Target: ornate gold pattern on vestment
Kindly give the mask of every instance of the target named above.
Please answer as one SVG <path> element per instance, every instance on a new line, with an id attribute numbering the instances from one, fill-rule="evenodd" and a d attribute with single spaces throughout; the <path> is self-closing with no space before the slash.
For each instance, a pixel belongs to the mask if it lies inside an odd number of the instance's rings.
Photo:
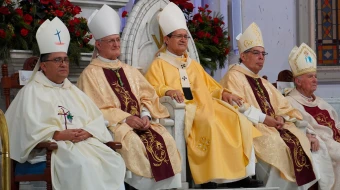
<path id="1" fill-rule="evenodd" d="M 154 162 L 152 163 L 155 167 L 159 167 L 160 166 L 164 163 L 168 164 L 170 161 L 168 157 L 165 149 L 166 147 L 163 146 L 161 142 L 157 141 L 155 136 L 154 136 L 150 130 L 149 130 L 140 135 L 140 137 L 143 142 L 145 146 L 147 151 L 149 152 L 152 157 Z"/>
<path id="2" fill-rule="evenodd" d="M 122 103 L 126 106 L 122 106 L 125 107 L 124 111 L 129 113 L 132 115 L 139 115 L 138 104 L 138 103 L 135 99 L 131 98 L 130 93 L 123 87 L 118 84 L 118 82 L 112 82 L 111 84 L 115 90 L 122 98 L 121 104 Z M 130 112 L 129 111 L 130 109 Z"/>
<path id="3" fill-rule="evenodd" d="M 270 116 L 275 117 L 275 112 L 274 114 L 273 110 L 270 105 L 265 95 L 264 96 L 264 92 L 260 85 L 258 80 L 260 79 L 255 78 L 256 83 L 257 87 L 256 89 L 255 89 L 258 96 L 261 100 L 261 101 L 257 103 L 262 104 L 259 106 L 265 110 L 264 114 L 265 113 L 270 113 Z"/>
<path id="4" fill-rule="evenodd" d="M 336 134 L 340 133 L 339 129 L 338 129 L 335 127 L 332 126 L 335 125 L 334 120 L 327 116 L 322 113 L 319 113 L 314 116 L 315 120 L 319 123 L 318 124 L 322 125 L 327 126 L 331 129 L 332 129 L 334 134 Z M 340 142 L 340 136 L 336 135 L 334 135 L 334 140 L 338 142 Z M 338 131 L 335 131 L 336 130 Z"/>
<path id="5" fill-rule="evenodd" d="M 207 151 L 210 146 L 210 140 L 205 137 L 201 137 L 199 140 L 199 142 L 197 146 L 197 148 L 198 148 L 203 151 Z"/>
<path id="6" fill-rule="evenodd" d="M 308 168 L 312 166 L 307 163 L 308 162 L 308 158 L 306 157 L 303 149 L 299 142 L 298 138 L 293 138 L 290 134 L 285 131 L 287 130 L 283 130 L 281 137 L 285 142 L 289 142 L 293 144 L 294 144 L 294 148 L 293 152 L 294 152 L 292 156 L 294 157 L 293 161 L 295 162 L 295 167 L 296 171 L 300 172 L 305 168 L 303 167 L 310 169 Z"/>

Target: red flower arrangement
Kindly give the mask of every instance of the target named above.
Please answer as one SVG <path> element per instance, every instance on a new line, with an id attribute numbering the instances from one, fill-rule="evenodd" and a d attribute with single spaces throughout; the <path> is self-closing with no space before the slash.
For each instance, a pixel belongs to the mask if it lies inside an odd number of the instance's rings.
<path id="1" fill-rule="evenodd" d="M 20 0 L 17 9 L 15 3 L 9 0 L 0 0 L 0 59 L 7 61 L 9 57 L 9 49 L 19 49 L 32 50 L 34 55 L 40 55 L 35 36 L 37 30 L 42 23 L 47 19 L 53 20 L 52 19 L 57 16 L 62 20 L 69 29 L 71 38 L 69 50 L 69 56 L 72 63 L 79 64 L 81 52 L 90 52 L 94 49 L 92 45 L 88 44 L 92 37 L 89 33 L 89 31 L 86 18 L 80 17 L 74 17 L 81 12 L 81 8 L 72 4 L 69 0 L 60 0 L 58 4 L 55 0 Z"/>
<path id="2" fill-rule="evenodd" d="M 220 13 L 216 13 L 212 14 L 212 11 L 208 9 L 210 7 L 207 4 L 203 7 L 198 7 L 198 13 L 192 16 L 193 8 L 194 8 L 192 4 L 189 0 L 169 0 L 176 4 L 180 7 L 184 14 L 187 20 L 187 25 L 190 32 L 195 43 L 198 52 L 201 65 L 205 68 L 210 70 L 212 76 L 219 66 L 219 68 L 224 68 L 226 59 L 229 52 L 230 51 L 229 46 L 230 38 L 228 34 L 227 30 L 223 21 L 223 17 Z"/>
<path id="3" fill-rule="evenodd" d="M 128 17 L 128 12 L 127 11 L 123 11 L 122 14 L 122 18 Z"/>

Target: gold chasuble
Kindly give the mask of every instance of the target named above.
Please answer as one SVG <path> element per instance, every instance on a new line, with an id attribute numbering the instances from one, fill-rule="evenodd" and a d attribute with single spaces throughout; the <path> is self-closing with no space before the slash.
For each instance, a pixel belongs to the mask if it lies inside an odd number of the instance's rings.
<path id="1" fill-rule="evenodd" d="M 269 127 L 262 123 L 259 123 L 255 126 L 262 132 L 263 136 L 255 139 L 254 144 L 256 155 L 264 161 L 280 170 L 281 176 L 290 181 L 295 182 L 300 186 L 308 183 L 316 179 L 311 162 L 310 144 L 305 135 L 292 123 L 286 121 L 282 130 L 278 130 L 273 127 Z M 287 116 L 301 120 L 303 118 L 296 109 L 292 108 L 286 99 L 281 95 L 279 91 L 266 80 L 262 80 L 259 75 L 253 73 L 238 65 L 234 65 L 230 69 L 225 77 L 221 81 L 222 85 L 245 100 L 245 103 L 252 105 L 257 108 L 262 110 L 265 114 L 273 117 L 278 116 Z"/>
<path id="2" fill-rule="evenodd" d="M 192 100 L 185 100 L 186 107 L 185 126 L 185 136 L 187 145 L 188 157 L 191 173 L 196 184 L 204 183 L 216 180 L 229 180 L 242 178 L 247 176 L 246 167 L 248 164 L 252 149 L 253 138 L 260 136 L 260 134 L 247 119 L 230 105 L 220 99 L 224 90 L 211 76 L 206 73 L 200 64 L 193 60 L 186 66 L 185 70 L 190 83 L 190 87 L 193 98 Z M 154 60 L 145 76 L 148 81 L 153 85 L 157 93 L 160 97 L 165 96 L 165 91 L 177 89 L 183 92 L 182 87 L 179 68 L 166 61 L 172 61 L 168 56 L 166 60 L 159 57 Z M 175 62 L 186 62 L 188 57 L 180 58 L 173 57 L 172 59 L 180 59 Z"/>
<path id="3" fill-rule="evenodd" d="M 166 109 L 159 103 L 159 99 L 153 88 L 145 79 L 138 70 L 119 61 L 116 63 L 105 63 L 98 59 L 94 59 L 81 75 L 78 81 L 78 87 L 93 99 L 104 115 L 104 118 L 109 121 L 109 129 L 115 134 L 115 141 L 122 142 L 123 149 L 117 151 L 123 156 L 128 169 L 137 175 L 149 178 L 154 178 L 156 182 L 173 176 L 181 171 L 181 160 L 177 150 L 175 141 L 165 128 L 159 124 L 151 122 L 151 127 L 145 131 L 134 130 L 123 121 L 130 115 L 140 117 L 143 107 L 150 111 L 152 118 L 162 118 L 170 116 Z"/>

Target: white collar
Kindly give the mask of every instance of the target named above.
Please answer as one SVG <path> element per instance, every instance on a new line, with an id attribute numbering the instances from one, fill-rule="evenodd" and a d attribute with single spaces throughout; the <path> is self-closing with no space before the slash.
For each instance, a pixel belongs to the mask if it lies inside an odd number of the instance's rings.
<path id="1" fill-rule="evenodd" d="M 46 77 L 49 81 L 53 87 L 57 87 L 61 88 L 64 84 L 64 82 L 63 82 L 60 84 L 54 83 L 54 82 L 50 80 Z"/>
<path id="2" fill-rule="evenodd" d="M 120 61 L 118 59 L 112 60 L 105 58 L 99 55 L 98 58 L 102 61 L 108 63 L 117 63 Z"/>
<path id="3" fill-rule="evenodd" d="M 177 58 L 184 58 L 184 55 L 179 56 L 167 50 L 166 49 L 166 53 Z"/>
<path id="4" fill-rule="evenodd" d="M 311 97 L 307 97 L 300 92 L 298 92 L 300 91 L 296 89 L 296 90 L 301 96 L 301 97 L 305 99 L 309 102 L 313 102 L 314 100 L 313 96 Z"/>
<path id="5" fill-rule="evenodd" d="M 239 64 L 239 65 L 248 71 L 254 74 L 255 76 L 256 74 L 254 72 L 249 69 L 242 63 Z"/>

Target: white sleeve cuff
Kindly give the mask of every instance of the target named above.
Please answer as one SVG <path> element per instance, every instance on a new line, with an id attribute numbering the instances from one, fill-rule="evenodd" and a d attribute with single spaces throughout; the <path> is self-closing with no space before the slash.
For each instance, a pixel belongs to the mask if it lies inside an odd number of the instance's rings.
<path id="1" fill-rule="evenodd" d="M 254 124 L 258 124 L 259 122 L 263 122 L 266 116 L 266 114 L 263 114 L 261 110 L 254 107 L 255 106 L 251 106 L 243 113 L 247 118 L 249 120 Z"/>
<path id="2" fill-rule="evenodd" d="M 151 121 L 151 117 L 152 119 L 150 112 L 146 107 L 142 107 L 141 114 L 140 113 L 140 118 L 145 117 L 143 116 L 148 116 Z"/>

